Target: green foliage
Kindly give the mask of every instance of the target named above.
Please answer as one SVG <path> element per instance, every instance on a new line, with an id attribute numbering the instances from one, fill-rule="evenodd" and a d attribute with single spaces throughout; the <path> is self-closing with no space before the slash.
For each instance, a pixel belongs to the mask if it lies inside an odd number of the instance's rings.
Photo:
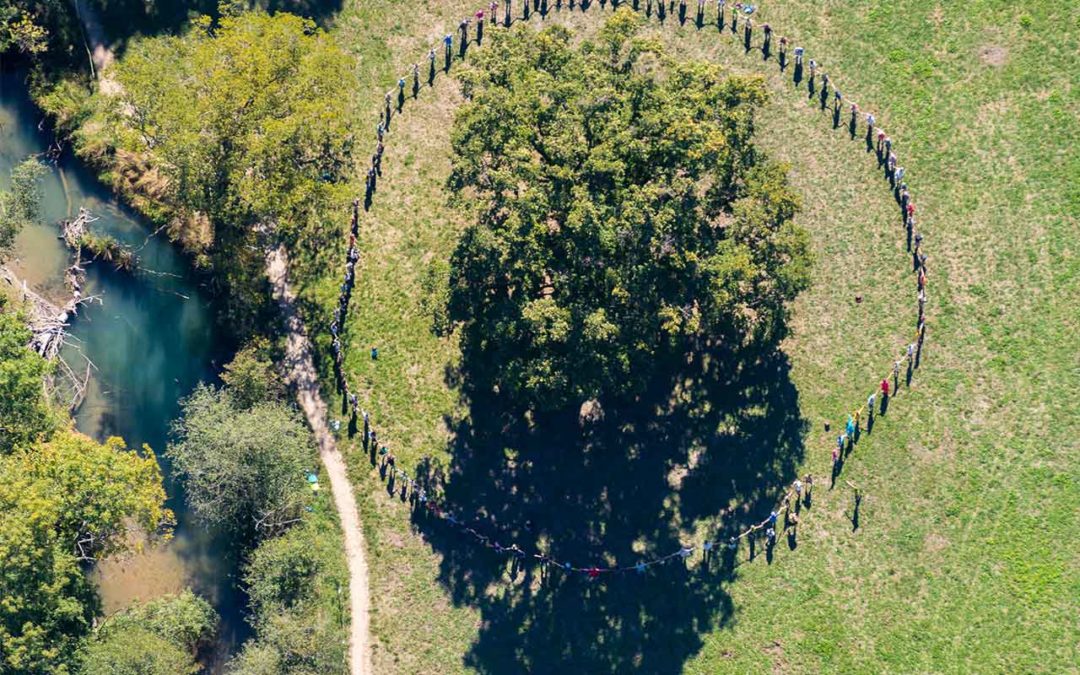
<path id="1" fill-rule="evenodd" d="M 177 474 L 184 479 L 189 503 L 194 513 L 206 523 L 228 529 L 243 537 L 259 537 L 277 533 L 298 519 L 308 493 L 303 472 L 312 466 L 315 456 L 308 430 L 296 412 L 280 403 L 259 403 L 245 409 L 239 408 L 226 391 L 201 385 L 183 404 L 182 418 L 174 425 L 175 440 L 166 451 Z"/>
<path id="2" fill-rule="evenodd" d="M 638 37 L 639 17 L 622 11 L 608 21 L 596 41 L 573 47 L 570 33 L 560 28 L 499 34 L 462 77 L 466 102 L 458 112 L 452 137 L 455 154 L 451 184 L 457 203 L 471 211 L 476 221 L 461 238 L 450 275 L 449 317 L 464 330 L 463 350 L 479 386 L 495 386 L 527 407 L 553 409 L 601 396 L 630 397 L 643 390 L 658 365 L 707 344 L 735 353 L 749 345 L 774 345 L 785 335 L 786 305 L 809 283 L 809 236 L 791 222 L 800 202 L 787 184 L 783 168 L 767 162 L 753 144 L 754 114 L 767 98 L 760 79 L 726 76 L 714 64 L 668 59 L 657 42 Z"/>
<path id="3" fill-rule="evenodd" d="M 51 371 L 51 365 L 27 347 L 31 334 L 21 318 L 15 313 L 0 311 L 0 453 L 6 453 L 18 448 L 25 447 L 54 427 L 57 418 L 44 395 L 43 380 Z"/>
<path id="4" fill-rule="evenodd" d="M 0 530 L 0 632 L 0 668 L 6 672 L 33 673 L 67 673 L 78 644 L 90 628 L 97 606 L 96 596 L 78 563 L 125 549 L 134 530 L 156 534 L 171 523 L 171 515 L 165 507 L 160 471 L 151 452 L 143 456 L 125 449 L 123 442 L 114 438 L 101 445 L 77 433 L 65 432 L 34 448 L 0 457 Z"/>
<path id="5" fill-rule="evenodd" d="M 210 604 L 189 589 L 175 595 L 165 596 L 128 608 L 123 612 L 113 616 L 99 629 L 97 633 L 121 633 L 134 628 L 143 628 L 193 654 L 214 634 L 218 618 Z"/>
<path id="6" fill-rule="evenodd" d="M 42 195 L 41 180 L 46 170 L 45 166 L 37 160 L 32 158 L 24 161 L 11 170 L 11 188 L 7 191 L 0 191 L 0 263 L 10 254 L 15 239 L 23 227 L 40 221 Z"/>
<path id="7" fill-rule="evenodd" d="M 232 361 L 225 365 L 221 378 L 226 384 L 231 401 L 239 409 L 248 409 L 259 403 L 271 401 L 281 401 L 285 394 L 285 384 L 275 369 L 269 351 L 269 346 L 265 339 L 255 339 L 237 352 Z"/>
<path id="8" fill-rule="evenodd" d="M 92 561 L 127 548 L 129 534 L 166 537 L 173 521 L 173 514 L 164 507 L 165 496 L 160 468 L 152 450 L 145 445 L 141 453 L 127 449 L 122 439 L 113 436 L 100 444 L 79 433 L 67 432 L 54 435 L 52 439 L 31 451 L 12 456 L 13 468 L 33 482 L 35 491 L 55 508 L 54 526 L 62 540 L 71 542 L 71 549 L 81 561 Z"/>
<path id="9" fill-rule="evenodd" d="M 32 56 L 39 55 L 47 51 L 57 25 L 66 19 L 68 5 L 62 0 L 0 0 L 0 53 L 13 51 Z"/>
<path id="10" fill-rule="evenodd" d="M 142 627 L 132 626 L 124 632 L 110 631 L 92 641 L 86 650 L 80 673 L 84 675 L 193 675 L 200 670 L 192 655 L 173 643 Z"/>
<path id="11" fill-rule="evenodd" d="M 197 253 L 210 252 L 212 261 L 233 289 L 231 301 L 250 304 L 263 297 L 261 238 L 268 235 L 305 245 L 316 245 L 326 233 L 326 212 L 341 200 L 350 167 L 351 61 L 345 53 L 312 22 L 287 14 L 254 12 L 223 17 L 216 25 L 203 17 L 184 35 L 134 39 L 115 71 L 123 90 L 117 97 L 100 94 L 98 123 L 83 128 L 110 128 L 118 160 L 125 158 L 133 165 L 113 167 L 116 174 L 130 169 L 142 177 L 160 175 L 152 190 L 146 181 L 133 181 L 129 189 L 148 191 L 155 200 L 168 204 L 168 214 L 181 229 L 172 233 Z M 88 152 L 97 140 L 85 133 L 79 142 Z M 212 234 L 203 233 L 203 214 L 210 219 Z M 240 314 L 236 320 L 252 320 L 250 315 Z"/>
<path id="12" fill-rule="evenodd" d="M 84 675 L 143 674 L 156 674 L 167 675 L 198 672 L 195 656 L 199 650 L 213 635 L 218 617 L 208 603 L 187 589 L 178 595 L 162 597 L 127 609 L 107 619 L 97 630 L 85 650 L 81 670 Z"/>
<path id="13" fill-rule="evenodd" d="M 80 239 L 80 245 L 97 259 L 110 263 L 119 271 L 132 272 L 138 264 L 138 260 L 134 252 L 131 248 L 120 243 L 115 237 L 87 232 Z"/>
<path id="14" fill-rule="evenodd" d="M 348 620 L 344 603 L 347 575 L 341 560 L 340 543 L 333 520 L 320 513 L 280 537 L 265 541 L 254 552 L 245 574 L 256 637 L 230 665 L 229 672 L 233 675 L 303 675 L 321 673 L 344 673 L 346 658 L 344 627 Z"/>

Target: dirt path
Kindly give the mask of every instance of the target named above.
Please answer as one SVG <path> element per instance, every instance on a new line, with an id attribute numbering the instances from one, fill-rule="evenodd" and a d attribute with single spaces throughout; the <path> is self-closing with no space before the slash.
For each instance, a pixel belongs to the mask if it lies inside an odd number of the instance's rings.
<path id="1" fill-rule="evenodd" d="M 287 341 L 284 364 L 290 383 L 296 388 L 298 401 L 318 442 L 320 457 L 327 471 L 334 500 L 342 526 L 349 576 L 351 622 L 350 627 L 350 672 L 354 675 L 366 675 L 372 672 L 369 647 L 369 589 L 362 531 L 353 490 L 348 478 L 345 463 L 326 424 L 327 410 L 319 392 L 319 385 L 304 324 L 298 314 L 294 294 L 287 283 L 288 257 L 283 245 L 279 245 L 267 255 L 267 273 L 273 288 L 273 295 L 281 310 L 286 325 Z"/>

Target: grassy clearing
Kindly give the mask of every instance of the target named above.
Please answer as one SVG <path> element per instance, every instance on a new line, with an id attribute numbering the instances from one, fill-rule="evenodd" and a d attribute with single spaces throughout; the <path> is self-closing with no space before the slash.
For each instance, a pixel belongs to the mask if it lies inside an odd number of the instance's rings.
<path id="1" fill-rule="evenodd" d="M 419 534 L 403 504 L 388 497 L 362 454 L 351 454 L 371 553 L 376 665 L 380 672 L 504 671 L 515 663 L 540 671 L 561 662 L 567 672 L 929 671 L 1064 672 L 1077 664 L 1077 581 L 1078 405 L 1070 393 L 1080 381 L 1076 310 L 1080 287 L 1075 241 L 1080 201 L 1078 159 L 1077 10 L 1065 2 L 1045 1 L 1022 6 L 980 1 L 953 8 L 924 1 L 874 2 L 858 8 L 832 0 L 815 4 L 775 3 L 762 18 L 807 48 L 848 96 L 873 109 L 893 137 L 915 195 L 930 257 L 930 335 L 920 372 L 850 459 L 843 474 L 868 492 L 859 530 L 852 532 L 849 493 L 822 491 L 803 524 L 798 549 L 740 567 L 733 581 L 663 571 L 646 581 L 616 580 L 607 591 L 581 582 L 531 596 L 518 586 L 491 583 L 493 562 L 456 553 L 465 543 L 434 527 Z M 736 72 L 766 73 L 776 95 L 761 120 L 761 141 L 777 158 L 789 161 L 818 257 L 814 287 L 800 298 L 788 351 L 806 433 L 804 470 L 825 474 L 830 435 L 821 428 L 861 402 L 914 327 L 914 290 L 894 205 L 860 143 L 848 141 L 757 53 L 744 54 L 739 38 L 671 23 L 658 32 L 677 54 L 716 59 Z M 448 421 L 465 413 L 445 376 L 457 357 L 454 343 L 431 335 L 424 279 L 429 266 L 448 257 L 461 222 L 447 206 L 442 186 L 449 168 L 449 130 L 458 93 L 445 78 L 394 122 L 376 205 L 363 219 L 360 282 L 353 301 L 348 368 L 381 432 L 406 467 L 428 454 L 448 462 Z M 385 0 L 350 4 L 337 19 L 338 34 L 357 54 L 363 130 L 373 128 L 383 93 L 475 4 L 455 1 L 418 3 L 408 12 Z M 337 296 L 332 277 L 305 288 L 307 298 L 329 309 Z M 589 13 L 548 17 L 592 30 L 606 11 L 595 2 Z M 372 344 L 380 346 L 379 362 L 366 357 Z"/>

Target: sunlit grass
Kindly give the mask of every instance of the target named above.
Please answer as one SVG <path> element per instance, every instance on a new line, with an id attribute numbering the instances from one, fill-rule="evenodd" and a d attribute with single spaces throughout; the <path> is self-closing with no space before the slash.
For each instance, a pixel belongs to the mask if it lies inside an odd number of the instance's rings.
<path id="1" fill-rule="evenodd" d="M 1078 407 L 1072 391 L 1080 381 L 1077 347 L 1079 193 L 1076 14 L 1065 2 L 936 4 L 923 0 L 858 5 L 831 0 L 813 4 L 777 2 L 762 9 L 778 35 L 795 36 L 849 98 L 874 111 L 892 136 L 913 189 L 930 259 L 930 331 L 922 366 L 869 437 L 863 438 L 843 474 L 867 492 L 859 530 L 852 532 L 850 490 L 821 491 L 803 526 L 798 549 L 743 566 L 729 585 L 735 615 L 722 627 L 698 631 L 699 648 L 646 657 L 671 672 L 846 671 L 1063 672 L 1077 664 L 1078 573 Z M 661 34 L 677 56 L 715 59 L 735 72 L 767 74 L 774 96 L 761 120 L 761 142 L 774 156 L 791 164 L 791 178 L 806 200 L 802 222 L 813 234 L 816 255 L 815 284 L 797 303 L 789 352 L 803 415 L 809 422 L 807 471 L 826 474 L 830 437 L 821 424 L 838 425 L 870 392 L 914 330 L 914 287 L 895 204 L 864 148 L 819 112 L 759 52 L 744 53 L 739 39 L 708 24 L 700 31 L 668 22 Z M 463 222 L 447 205 L 443 185 L 449 169 L 449 131 L 458 94 L 452 81 L 443 77 L 394 121 L 375 207 L 361 219 L 362 254 L 350 323 L 348 369 L 383 437 L 408 468 L 424 455 L 445 456 L 448 432 L 443 417 L 462 413 L 444 374 L 457 358 L 455 342 L 432 335 L 423 282 L 429 266 L 448 257 Z M 453 597 L 440 578 L 439 557 L 410 524 L 408 509 L 387 497 L 361 452 L 351 456 L 371 557 L 376 664 L 380 672 L 441 673 L 494 667 L 475 646 L 485 623 L 507 620 L 482 614 L 476 603 Z M 373 131 L 383 92 L 477 4 L 451 1 L 409 5 L 376 0 L 350 5 L 336 21 L 339 35 L 359 57 L 357 88 L 362 101 L 361 137 Z M 629 593 L 662 593 L 678 601 L 681 581 L 661 570 L 644 583 L 625 579 Z M 587 14 L 549 16 L 591 31 L 609 11 L 595 2 Z M 305 291 L 330 313 L 339 282 L 336 274 Z M 379 361 L 367 357 L 371 345 L 379 346 Z"/>

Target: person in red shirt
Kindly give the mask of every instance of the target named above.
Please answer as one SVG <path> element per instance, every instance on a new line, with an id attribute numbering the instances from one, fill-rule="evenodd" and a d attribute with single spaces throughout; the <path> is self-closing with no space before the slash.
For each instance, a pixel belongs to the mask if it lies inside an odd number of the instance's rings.
<path id="1" fill-rule="evenodd" d="M 888 398 L 890 391 L 890 387 L 889 382 L 887 378 L 883 378 L 881 382 L 881 389 L 883 400 Z"/>

